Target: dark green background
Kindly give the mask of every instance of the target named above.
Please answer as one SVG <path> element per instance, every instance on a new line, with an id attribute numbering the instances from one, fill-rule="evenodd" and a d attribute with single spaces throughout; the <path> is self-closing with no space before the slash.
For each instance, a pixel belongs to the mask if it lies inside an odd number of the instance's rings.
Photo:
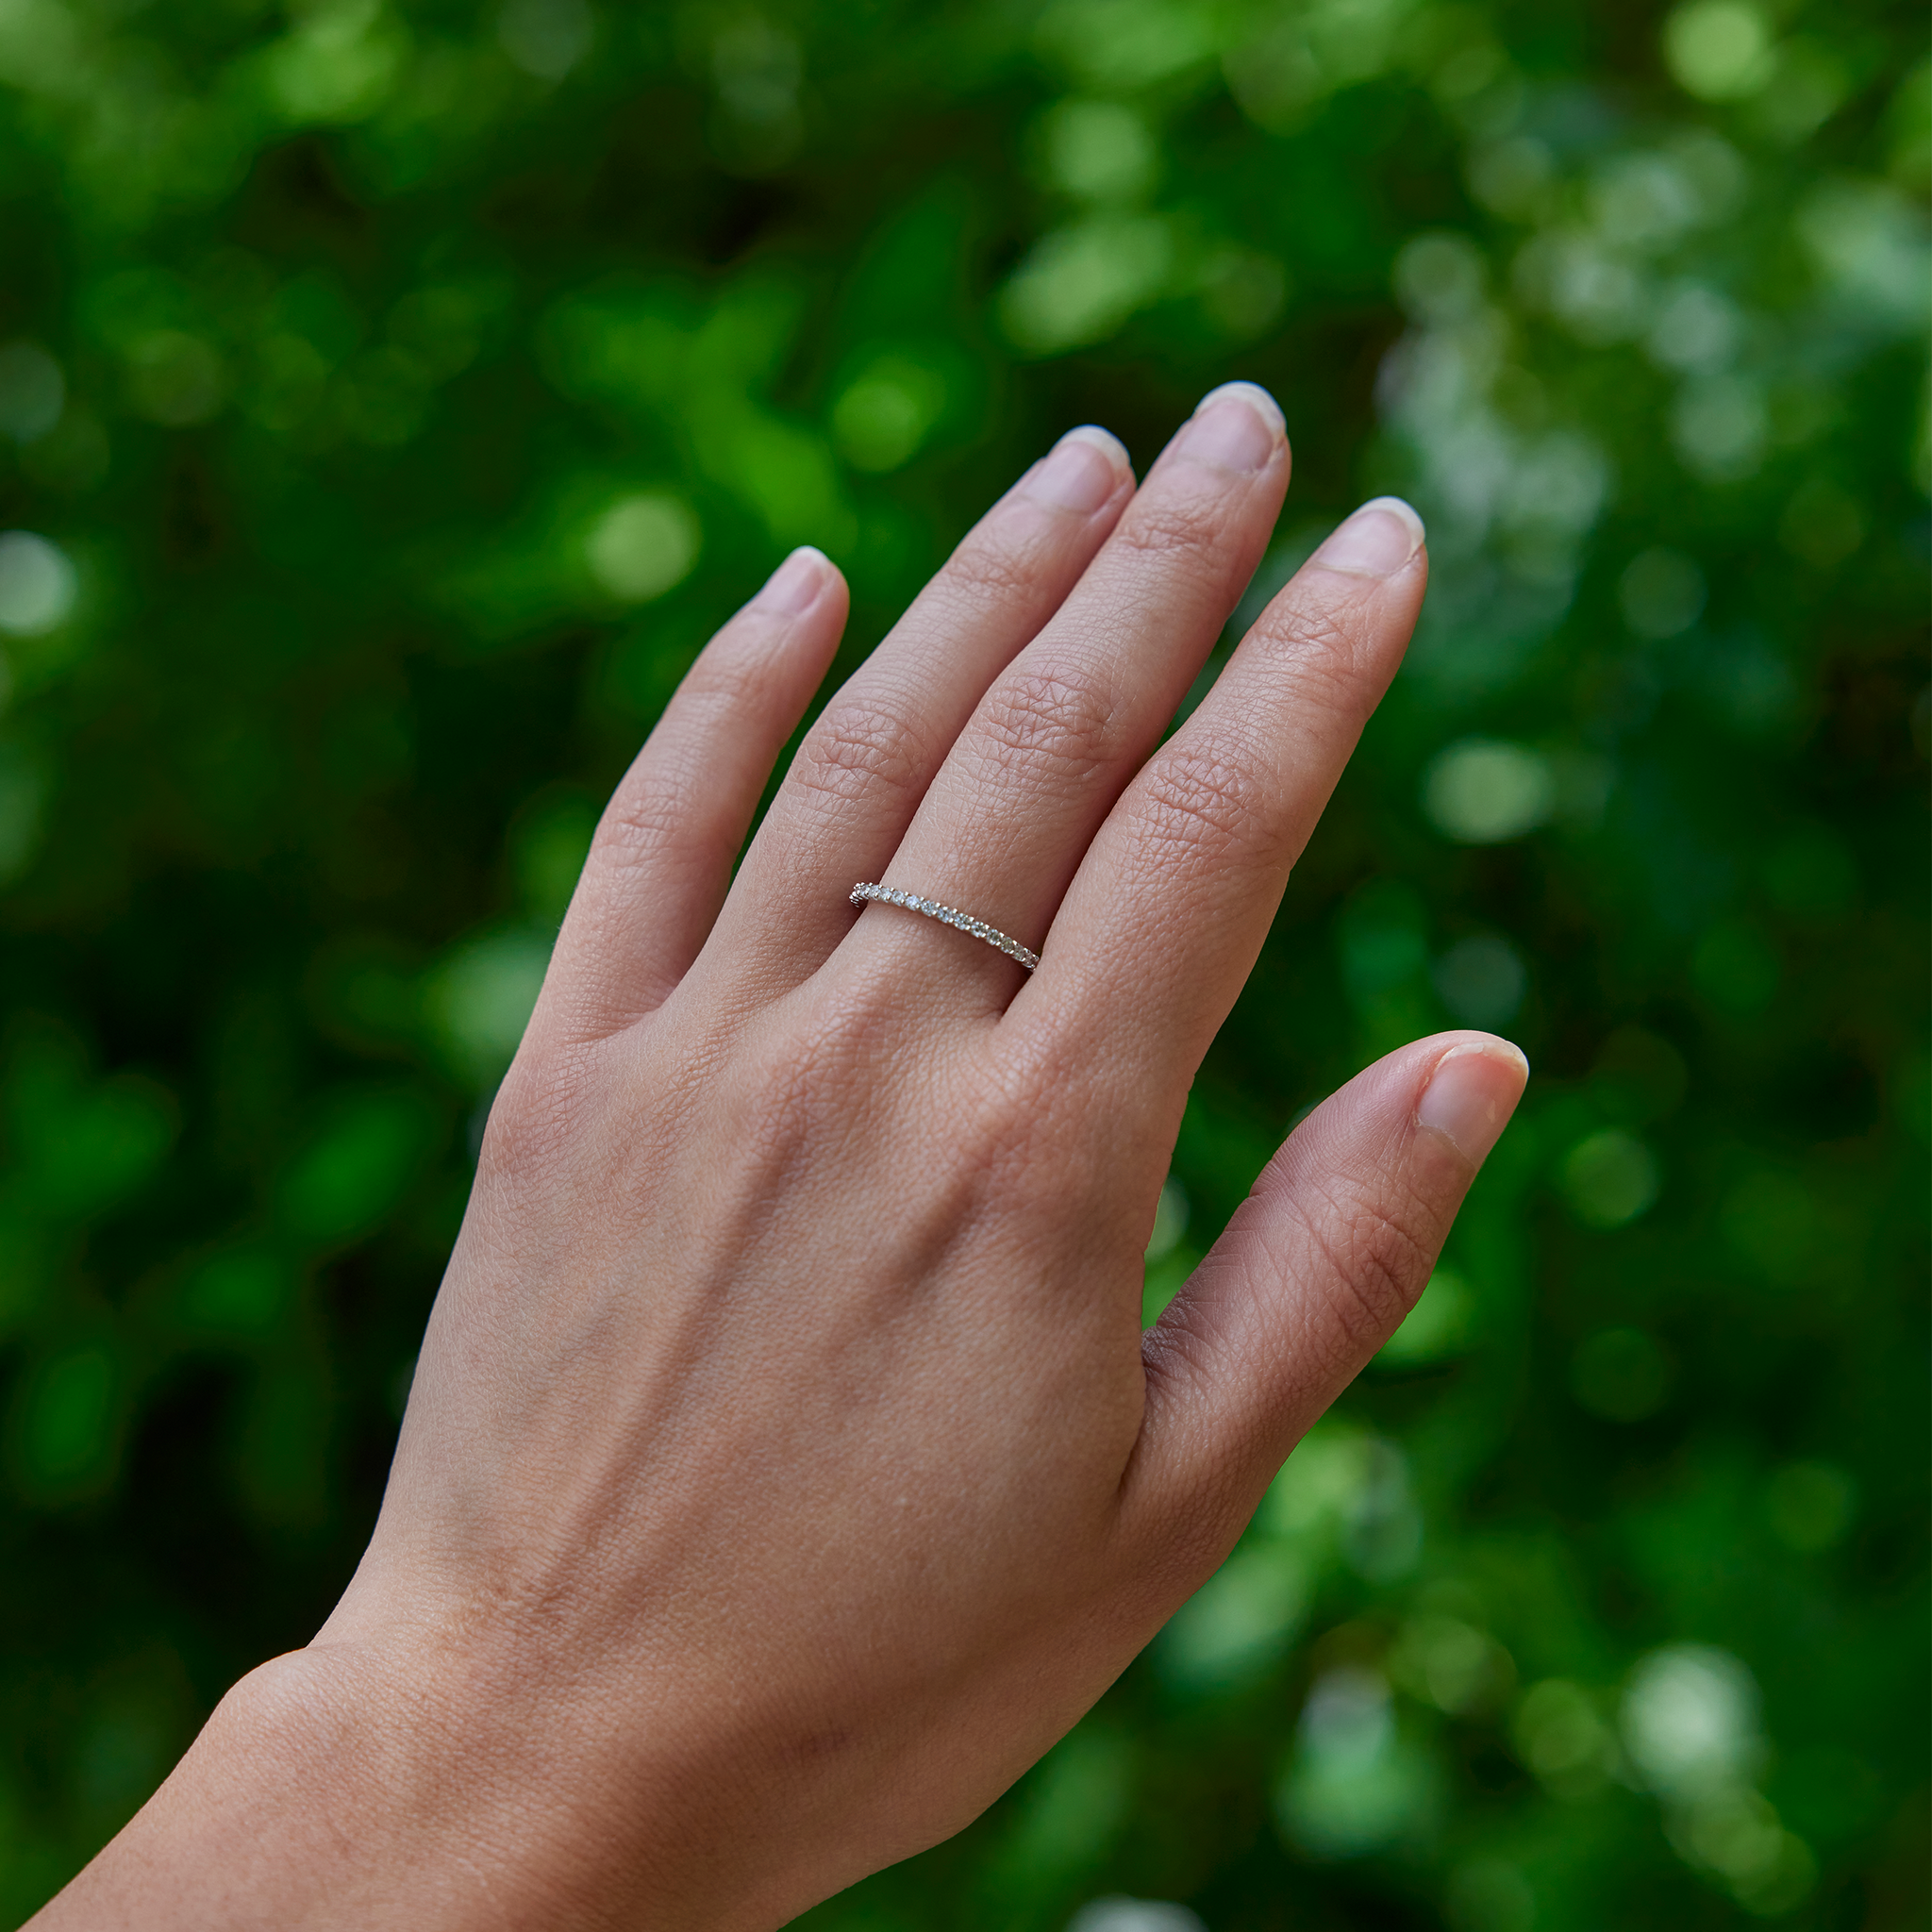
<path id="1" fill-rule="evenodd" d="M 822 543 L 854 583 L 849 668 L 991 495 L 1071 422 L 1104 421 L 1146 462 L 1207 385 L 1249 375 L 1283 400 L 1298 460 L 1268 585 L 1363 493 L 1404 489 L 1429 518 L 1436 574 L 1419 641 L 1300 870 L 1263 963 L 1194 1090 L 1149 1281 L 1169 1293 L 1299 1111 L 1375 1053 L 1445 1023 L 1491 1024 L 1524 1042 L 1537 1073 L 1412 1324 L 1296 1458 L 1233 1561 L 1062 1748 L 964 1837 L 813 1913 L 814 1927 L 1058 1927 L 1099 1894 L 1186 1902 L 1211 1929 L 1924 1924 L 1927 408 L 1924 374 L 1932 93 L 1920 8 L 1880 4 L 1225 0 L 611 6 L 4 0 L 0 11 L 0 1312 L 5 1432 L 0 1909 L 30 1911 L 140 1804 L 238 1673 L 310 1634 L 347 1575 L 375 1512 L 417 1338 L 463 1205 L 480 1117 L 519 1029 L 597 808 L 699 643 L 795 541 Z"/>

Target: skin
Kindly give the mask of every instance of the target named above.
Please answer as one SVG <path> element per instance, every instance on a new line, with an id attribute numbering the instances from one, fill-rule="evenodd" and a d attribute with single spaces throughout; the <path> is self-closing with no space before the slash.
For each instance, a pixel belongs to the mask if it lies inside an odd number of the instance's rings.
<path id="1" fill-rule="evenodd" d="M 814 725 L 736 875 L 730 871 L 770 769 L 829 665 L 847 611 L 843 581 L 817 552 L 799 552 L 703 654 L 608 808 L 526 1038 L 494 1107 L 466 1221 L 430 1321 L 379 1524 L 350 1588 L 316 1640 L 238 1684 L 159 1793 L 34 1924 L 41 1927 L 774 1927 L 859 1876 L 957 1832 L 1068 1729 L 1224 1557 L 1286 1455 L 1407 1313 L 1527 1073 L 1517 1049 L 1482 1034 L 1439 1035 L 1374 1064 L 1300 1124 L 1180 1297 L 1141 1335 L 1141 1259 L 1191 1078 L 1255 962 L 1293 864 L 1410 635 L 1427 574 L 1419 520 L 1390 499 L 1361 509 L 1270 605 L 1188 724 L 1160 738 L 1263 553 L 1290 476 L 1279 410 L 1238 384 L 1208 398 L 1137 489 L 1123 450 L 1101 430 L 1075 430 L 999 502 Z M 847 903 L 856 880 L 881 880 L 967 909 L 1041 951 L 1038 973 L 908 909 Z"/>

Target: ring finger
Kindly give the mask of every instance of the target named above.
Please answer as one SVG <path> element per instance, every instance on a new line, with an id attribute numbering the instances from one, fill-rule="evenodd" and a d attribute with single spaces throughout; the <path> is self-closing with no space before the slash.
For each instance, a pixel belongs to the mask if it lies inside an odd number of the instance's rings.
<path id="1" fill-rule="evenodd" d="M 983 518 L 881 644 L 825 708 L 810 729 L 748 854 L 713 933 L 712 957 L 729 962 L 729 979 L 755 998 L 798 982 L 817 968 L 850 929 L 846 893 L 859 877 L 876 877 L 899 843 L 934 774 L 991 680 L 1047 623 L 1113 528 L 1135 486 L 1126 452 L 1112 435 L 1091 426 L 1072 430 Z"/>

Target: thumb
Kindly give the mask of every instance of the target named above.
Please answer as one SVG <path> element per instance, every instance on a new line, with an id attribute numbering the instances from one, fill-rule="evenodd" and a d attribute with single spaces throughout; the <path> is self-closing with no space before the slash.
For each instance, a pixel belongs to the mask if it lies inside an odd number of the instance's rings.
<path id="1" fill-rule="evenodd" d="M 1519 1048 L 1491 1035 L 1458 1032 L 1410 1044 L 1370 1067 L 1307 1116 L 1264 1171 L 1224 1234 L 1144 1341 L 1148 1401 L 1128 1507 L 1143 1510 L 1182 1564 L 1217 1562 L 1299 1439 L 1402 1322 L 1423 1290 L 1467 1190 L 1520 1100 L 1529 1069 Z"/>

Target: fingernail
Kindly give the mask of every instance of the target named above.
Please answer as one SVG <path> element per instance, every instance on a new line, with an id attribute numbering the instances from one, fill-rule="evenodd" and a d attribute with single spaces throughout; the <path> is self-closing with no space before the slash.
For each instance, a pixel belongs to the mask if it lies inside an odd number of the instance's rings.
<path id="1" fill-rule="evenodd" d="M 1256 473 L 1265 466 L 1285 433 L 1285 418 L 1273 397 L 1257 384 L 1233 381 L 1205 395 L 1178 441 L 1177 449 L 1192 459 L 1240 473 Z"/>
<path id="2" fill-rule="evenodd" d="M 759 609 L 778 615 L 794 616 L 802 614 L 815 603 L 824 586 L 829 566 L 827 558 L 813 546 L 803 546 L 793 551 L 775 571 L 753 601 Z"/>
<path id="3" fill-rule="evenodd" d="M 1360 507 L 1330 535 L 1315 554 L 1315 561 L 1327 569 L 1376 577 L 1389 577 L 1401 569 L 1424 543 L 1424 528 L 1417 512 L 1399 497 L 1380 497 Z"/>
<path id="4" fill-rule="evenodd" d="M 1494 1041 L 1454 1047 L 1439 1061 L 1416 1110 L 1421 1124 L 1445 1135 L 1474 1165 L 1480 1165 L 1493 1146 L 1520 1099 L 1528 1073 L 1528 1062 L 1520 1050 L 1507 1041 Z"/>
<path id="5" fill-rule="evenodd" d="M 1130 462 L 1124 447 L 1110 433 L 1095 425 L 1084 425 L 1068 432 L 1027 478 L 1024 492 L 1035 499 L 1085 515 L 1098 509 L 1111 498 L 1123 479 L 1130 474 Z"/>

